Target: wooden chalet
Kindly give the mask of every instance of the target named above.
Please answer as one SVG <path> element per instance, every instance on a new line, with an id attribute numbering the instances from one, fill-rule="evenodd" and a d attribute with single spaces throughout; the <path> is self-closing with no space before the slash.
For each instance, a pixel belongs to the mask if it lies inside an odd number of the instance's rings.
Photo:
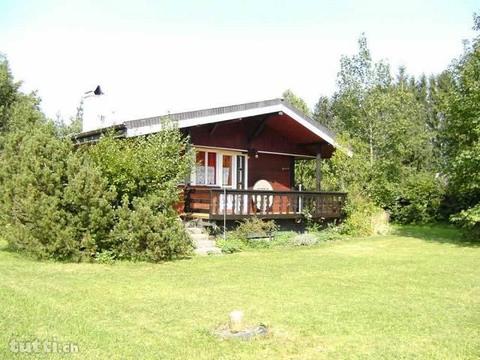
<path id="1" fill-rule="evenodd" d="M 334 134 L 323 126 L 299 111 L 283 99 L 273 99 L 264 101 L 228 106 L 127 121 L 115 127 L 121 136 L 129 137 L 145 135 L 160 131 L 163 122 L 166 117 L 177 123 L 180 130 L 189 137 L 196 151 L 196 164 L 190 176 L 182 186 L 184 196 L 179 208 L 180 213 L 185 217 L 215 220 L 236 220 L 251 216 L 273 219 L 297 219 L 308 213 L 314 218 L 332 219 L 340 217 L 346 194 L 337 192 L 321 192 L 321 171 L 320 164 L 323 159 L 330 158 L 337 147 Z M 295 159 L 316 159 L 316 191 L 300 191 L 295 188 Z M 84 132 L 76 137 L 80 142 L 98 137 L 98 131 Z"/>

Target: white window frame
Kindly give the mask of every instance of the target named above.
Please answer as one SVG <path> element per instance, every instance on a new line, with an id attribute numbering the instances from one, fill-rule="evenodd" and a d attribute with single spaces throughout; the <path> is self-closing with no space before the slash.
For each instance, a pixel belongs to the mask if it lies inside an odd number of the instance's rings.
<path id="1" fill-rule="evenodd" d="M 192 185 L 207 186 L 217 186 L 218 180 L 218 166 L 219 168 L 218 159 L 218 155 L 215 151 L 200 149 L 195 149 L 196 153 L 201 151 L 205 152 L 204 163 L 205 163 L 204 170 L 204 178 L 206 182 L 208 179 L 208 154 L 211 153 L 215 154 L 216 158 L 215 180 L 215 184 L 197 184 L 196 182 L 196 178 L 197 172 L 196 163 L 195 165 L 192 172 Z M 195 155 L 195 160 L 196 158 L 196 154 Z"/>
<path id="2" fill-rule="evenodd" d="M 194 166 L 191 176 L 191 185 L 196 186 L 219 187 L 223 187 L 223 172 L 222 174 L 223 155 L 232 156 L 232 186 L 225 186 L 225 188 L 230 189 L 236 189 L 237 185 L 237 155 L 241 155 L 245 156 L 245 180 L 244 178 L 245 189 L 249 188 L 248 187 L 248 157 L 245 153 L 237 151 L 233 151 L 221 149 L 206 147 L 195 147 L 195 152 L 204 151 L 205 153 L 205 179 L 207 179 L 208 170 L 208 153 L 216 153 L 216 183 L 208 185 L 209 184 L 197 184 L 196 179 L 196 166 Z"/>

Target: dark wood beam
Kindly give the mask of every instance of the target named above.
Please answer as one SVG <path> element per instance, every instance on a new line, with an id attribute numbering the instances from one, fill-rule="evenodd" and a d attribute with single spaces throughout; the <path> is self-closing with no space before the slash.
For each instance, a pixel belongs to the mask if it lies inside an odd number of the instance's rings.
<path id="1" fill-rule="evenodd" d="M 209 134 L 211 137 L 217 128 L 219 124 L 218 122 L 214 124 L 211 128 L 209 132 Z"/>
<path id="2" fill-rule="evenodd" d="M 318 142 L 301 143 L 297 144 L 303 146 L 312 146 L 314 145 L 319 146 L 323 144 L 323 142 L 316 141 Z"/>
<path id="3" fill-rule="evenodd" d="M 267 121 L 269 117 L 269 115 L 264 117 L 260 120 L 260 122 L 253 132 L 248 138 L 248 144 L 249 144 L 257 137 L 262 133 L 265 127 Z"/>

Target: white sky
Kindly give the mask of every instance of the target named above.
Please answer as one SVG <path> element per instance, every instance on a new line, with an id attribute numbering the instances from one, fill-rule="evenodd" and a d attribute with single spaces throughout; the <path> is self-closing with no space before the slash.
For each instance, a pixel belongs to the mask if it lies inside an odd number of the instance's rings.
<path id="1" fill-rule="evenodd" d="M 404 1 L 400 2 L 374 1 L 242 1 L 232 5 L 217 1 L 200 2 L 142 1 L 129 2 L 73 1 L 18 1 L 0 0 L 0 51 L 6 54 L 16 78 L 24 81 L 23 89 L 27 91 L 36 89 L 43 100 L 42 108 L 51 118 L 59 112 L 64 119 L 73 115 L 82 93 L 100 84 L 119 116 L 124 119 L 140 117 L 279 97 L 289 87 L 313 106 L 320 95 L 329 95 L 334 91 L 340 56 L 355 52 L 358 35 L 365 31 L 374 57 L 388 59 L 394 69 L 402 64 L 413 74 L 441 72 L 462 50 L 462 39 L 471 38 L 472 14 L 475 10 L 474 1 Z"/>

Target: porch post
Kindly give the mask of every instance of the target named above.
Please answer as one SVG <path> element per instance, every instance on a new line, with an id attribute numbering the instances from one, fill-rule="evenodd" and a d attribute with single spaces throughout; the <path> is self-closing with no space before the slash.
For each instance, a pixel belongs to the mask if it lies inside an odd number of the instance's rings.
<path id="1" fill-rule="evenodd" d="M 292 155 L 290 165 L 290 189 L 292 189 L 292 191 L 295 187 L 295 159 Z"/>
<path id="2" fill-rule="evenodd" d="M 321 191 L 321 182 L 322 178 L 321 167 L 322 160 L 321 151 L 321 146 L 319 145 L 317 149 L 316 160 L 316 191 Z"/>

